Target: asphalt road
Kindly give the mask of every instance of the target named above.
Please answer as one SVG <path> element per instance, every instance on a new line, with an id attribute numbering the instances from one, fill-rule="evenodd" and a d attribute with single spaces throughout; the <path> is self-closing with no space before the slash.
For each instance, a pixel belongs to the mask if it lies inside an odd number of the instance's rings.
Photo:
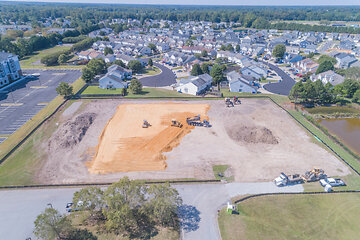
<path id="1" fill-rule="evenodd" d="M 290 92 L 291 89 L 295 84 L 296 83 L 294 79 L 293 79 L 287 74 L 282 70 L 276 66 L 270 63 L 265 62 L 261 62 L 269 66 L 269 68 L 275 71 L 282 79 L 282 81 L 277 83 L 271 83 L 264 85 L 264 89 L 268 91 L 276 94 L 285 95 L 287 96 Z"/>
<path id="2" fill-rule="evenodd" d="M 176 83 L 176 76 L 172 71 L 172 70 L 168 68 L 161 64 L 157 63 L 154 62 L 154 66 L 158 67 L 162 71 L 160 74 L 152 76 L 146 77 L 139 79 L 143 86 L 150 87 L 160 87 L 169 86 L 175 83 Z"/>
<path id="3" fill-rule="evenodd" d="M 7 94 L 0 94 L 0 135 L 11 135 L 25 123 L 28 121 L 42 109 L 52 100 L 57 96 L 56 88 L 60 82 L 72 83 L 81 76 L 81 70 L 72 70 L 24 70 L 24 74 L 30 74 L 39 73 L 40 77 L 35 80 L 28 80 L 22 81 L 9 89 Z"/>
<path id="4" fill-rule="evenodd" d="M 273 192 L 303 192 L 302 185 L 278 188 L 272 182 L 268 183 L 240 183 L 218 184 L 192 184 L 174 185 L 183 199 L 183 205 L 179 210 L 180 221 L 182 229 L 182 239 L 189 240 L 200 240 L 198 239 L 216 240 L 220 239 L 220 236 L 217 223 L 217 210 L 222 208 L 232 197 L 245 194 L 251 194 Z M 47 207 L 51 206 L 65 214 L 65 209 L 66 203 L 71 202 L 73 194 L 80 188 L 59 188 L 57 189 L 10 190 L 0 191 L 0 210 L 1 214 L 0 223 L 0 239 L 16 240 L 30 238 L 35 239 L 33 233 L 34 222 L 37 216 Z"/>

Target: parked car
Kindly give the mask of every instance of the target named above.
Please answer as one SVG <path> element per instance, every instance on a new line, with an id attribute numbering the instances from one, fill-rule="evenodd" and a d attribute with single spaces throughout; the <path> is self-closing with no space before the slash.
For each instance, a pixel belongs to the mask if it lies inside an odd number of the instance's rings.
<path id="1" fill-rule="evenodd" d="M 327 185 L 329 185 L 333 187 L 342 186 L 346 186 L 345 182 L 344 181 L 340 179 L 330 178 L 320 179 L 320 183 L 324 188 Z"/>
<path id="2" fill-rule="evenodd" d="M 76 206 L 71 202 L 69 203 L 67 203 L 66 207 L 66 211 L 68 212 L 79 211 L 81 206 L 83 205 L 83 202 L 81 201 L 79 201 Z"/>

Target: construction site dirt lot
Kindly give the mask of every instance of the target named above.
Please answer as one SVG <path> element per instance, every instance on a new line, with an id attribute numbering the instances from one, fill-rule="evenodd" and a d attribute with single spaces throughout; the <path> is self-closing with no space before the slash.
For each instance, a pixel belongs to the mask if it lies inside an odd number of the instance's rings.
<path id="1" fill-rule="evenodd" d="M 285 112 L 267 99 L 243 99 L 242 104 L 227 108 L 222 100 L 178 101 L 130 100 L 96 100 L 72 103 L 57 119 L 57 129 L 48 140 L 39 145 L 39 151 L 46 151 L 46 157 L 37 177 L 37 181 L 43 183 L 64 183 L 107 182 L 116 181 L 125 175 L 133 179 L 214 179 L 212 165 L 229 165 L 228 175 L 233 176 L 236 182 L 272 181 L 281 171 L 288 174 L 303 173 L 315 167 L 323 168 L 329 176 L 342 176 L 350 173 L 349 169 L 337 158 L 314 141 L 314 139 Z M 210 121 L 211 127 L 194 127 L 186 125 L 186 117 L 198 115 Z M 178 120 L 184 125 L 182 129 L 170 126 L 172 118 Z M 144 118 L 153 126 L 142 128 Z"/>

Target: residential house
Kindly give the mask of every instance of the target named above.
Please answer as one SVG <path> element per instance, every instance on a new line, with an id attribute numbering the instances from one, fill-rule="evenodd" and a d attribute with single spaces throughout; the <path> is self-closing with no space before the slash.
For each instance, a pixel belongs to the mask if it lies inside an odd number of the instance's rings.
<path id="1" fill-rule="evenodd" d="M 226 76 L 229 83 L 229 88 L 230 92 L 240 92 L 253 93 L 257 93 L 258 89 L 258 87 L 252 81 L 252 84 L 246 79 L 241 75 L 235 71 L 234 71 L 227 73 L 227 75 Z"/>
<path id="2" fill-rule="evenodd" d="M 124 81 L 123 80 L 130 78 L 131 78 L 132 72 L 133 71 L 124 68 L 117 65 L 113 65 L 108 68 L 108 71 L 106 75 L 99 79 L 99 88 L 104 89 L 116 89 L 127 88 L 128 84 Z"/>
<path id="3" fill-rule="evenodd" d="M 299 61 L 303 60 L 303 56 L 302 56 L 298 54 L 294 54 L 286 53 L 284 58 L 284 62 L 287 63 L 295 63 Z"/>
<path id="4" fill-rule="evenodd" d="M 10 53 L 0 52 L 0 87 L 4 86 L 8 84 L 21 78 L 22 75 L 22 71 L 19 62 L 18 56 L 14 55 Z"/>
<path id="5" fill-rule="evenodd" d="M 182 79 L 180 81 L 175 88 L 178 92 L 180 92 L 193 95 L 198 95 L 204 92 L 208 89 L 210 88 L 212 81 L 212 77 L 208 74 L 201 74 L 203 75 L 196 76 L 192 76 L 188 78 Z"/>
<path id="6" fill-rule="evenodd" d="M 337 61 L 337 67 L 344 69 L 346 69 L 350 67 L 354 67 L 354 66 L 358 67 L 360 63 L 359 62 L 354 55 L 350 54 L 342 53 L 338 53 L 340 54 L 335 55 L 335 57 Z"/>
<path id="7" fill-rule="evenodd" d="M 329 83 L 334 86 L 340 84 L 344 82 L 344 77 L 338 74 L 331 70 L 324 72 L 317 75 L 310 76 L 312 81 L 320 80 L 325 84 Z"/>

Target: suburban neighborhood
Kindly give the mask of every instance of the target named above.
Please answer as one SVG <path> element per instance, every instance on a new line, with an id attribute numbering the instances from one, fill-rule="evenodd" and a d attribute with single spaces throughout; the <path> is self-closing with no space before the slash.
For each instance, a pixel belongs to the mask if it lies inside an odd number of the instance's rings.
<path id="1" fill-rule="evenodd" d="M 0 2 L 0 209 L 3 217 L 0 221 L 0 239 L 46 239 L 50 240 L 71 239 L 231 240 L 240 239 L 359 239 L 360 164 L 360 7 L 328 6 L 321 0 L 320 6 L 261 5 L 257 2 L 227 6 L 228 1 L 214 4 L 201 2 L 197 5 L 145 4 L 94 3 Z"/>

